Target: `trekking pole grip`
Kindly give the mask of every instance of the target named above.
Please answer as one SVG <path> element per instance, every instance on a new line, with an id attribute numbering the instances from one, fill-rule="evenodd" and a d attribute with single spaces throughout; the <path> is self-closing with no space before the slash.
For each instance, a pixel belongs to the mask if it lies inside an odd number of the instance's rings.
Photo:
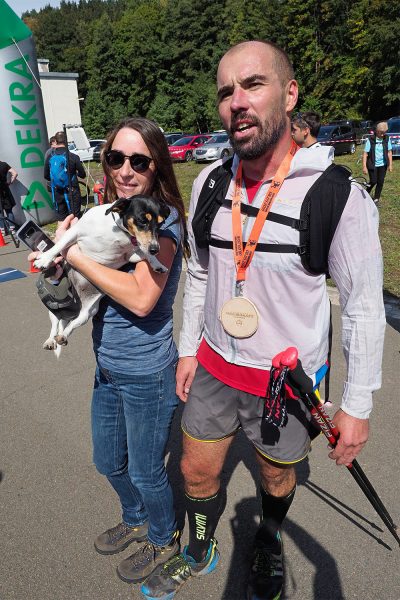
<path id="1" fill-rule="evenodd" d="M 333 423 L 317 396 L 313 390 L 314 385 L 312 379 L 306 374 L 298 357 L 298 350 L 294 347 L 290 347 L 275 356 L 272 362 L 273 366 L 277 368 L 287 368 L 288 382 L 299 392 L 301 397 L 306 404 L 311 414 L 332 446 L 335 446 L 339 437 L 339 431 Z"/>

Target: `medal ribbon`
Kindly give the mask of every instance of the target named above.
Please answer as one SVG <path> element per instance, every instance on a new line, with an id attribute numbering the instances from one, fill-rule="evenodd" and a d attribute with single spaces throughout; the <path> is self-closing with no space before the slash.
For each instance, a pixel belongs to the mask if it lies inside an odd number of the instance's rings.
<path id="1" fill-rule="evenodd" d="M 263 226 L 274 201 L 288 173 L 292 159 L 298 148 L 293 139 L 291 145 L 285 157 L 279 167 L 266 193 L 258 213 L 248 240 L 243 251 L 243 247 L 241 213 L 242 161 L 240 161 L 237 171 L 235 181 L 234 195 L 232 202 L 232 222 L 233 244 L 233 251 L 237 272 L 237 283 L 244 282 L 246 277 L 246 270 L 249 266 L 253 257 Z"/>

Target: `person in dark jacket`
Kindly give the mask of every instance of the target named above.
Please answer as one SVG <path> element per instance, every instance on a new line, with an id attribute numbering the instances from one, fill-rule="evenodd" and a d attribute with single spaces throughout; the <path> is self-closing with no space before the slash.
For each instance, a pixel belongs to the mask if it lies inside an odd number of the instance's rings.
<path id="1" fill-rule="evenodd" d="M 64 132 L 57 132 L 55 136 L 56 142 L 53 152 L 46 157 L 44 168 L 44 178 L 51 183 L 54 190 L 53 198 L 54 204 L 54 208 L 58 216 L 59 221 L 64 220 L 70 213 L 79 218 L 81 215 L 81 208 L 82 198 L 80 192 L 78 178 L 86 178 L 86 171 L 78 155 L 72 152 L 68 152 L 68 155 L 70 187 L 61 188 L 52 184 L 51 177 L 51 160 L 54 155 L 62 155 L 67 153 L 66 144 L 66 138 Z"/>
<path id="2" fill-rule="evenodd" d="M 386 136 L 388 126 L 386 122 L 381 122 L 376 125 L 375 135 L 366 141 L 363 154 L 363 174 L 369 174 L 369 183 L 366 190 L 370 193 L 376 185 L 374 199 L 376 204 L 379 202 L 387 169 L 392 173 L 392 148 L 391 141 Z"/>
<path id="3" fill-rule="evenodd" d="M 9 186 L 14 182 L 18 175 L 15 169 L 11 167 L 8 163 L 1 161 L 0 162 L 0 229 L 3 236 L 8 230 L 4 217 L 13 221 L 13 215 L 12 210 L 15 205 L 15 201 Z M 9 225 L 12 230 L 16 229 L 12 223 Z"/>

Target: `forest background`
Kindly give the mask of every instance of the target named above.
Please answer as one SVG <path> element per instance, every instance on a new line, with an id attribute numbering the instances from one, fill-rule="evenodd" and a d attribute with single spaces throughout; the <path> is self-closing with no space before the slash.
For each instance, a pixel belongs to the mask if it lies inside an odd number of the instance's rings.
<path id="1" fill-rule="evenodd" d="M 79 96 L 84 98 L 82 106 L 82 122 L 89 137 L 102 137 L 122 117 L 129 115 L 147 116 L 157 121 L 164 130 L 209 131 L 220 128 L 215 98 L 215 76 L 219 60 L 229 46 L 245 39 L 269 39 L 283 47 L 292 59 L 300 86 L 299 109 L 316 110 L 324 119 L 343 118 L 383 119 L 400 113 L 400 13 L 397 2 L 388 0 L 238 0 L 80 0 L 79 3 L 62 1 L 59 8 L 47 7 L 41 10 L 26 12 L 21 16 L 33 33 L 38 57 L 50 59 L 50 71 L 79 72 Z"/>

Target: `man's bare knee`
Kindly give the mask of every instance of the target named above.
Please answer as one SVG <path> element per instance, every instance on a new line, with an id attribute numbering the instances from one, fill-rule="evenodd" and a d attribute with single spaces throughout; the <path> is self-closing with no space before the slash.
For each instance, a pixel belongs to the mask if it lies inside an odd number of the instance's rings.
<path id="1" fill-rule="evenodd" d="M 257 460 L 259 464 L 262 484 L 265 491 L 274 496 L 280 497 L 288 494 L 294 487 L 296 483 L 296 475 L 293 465 L 282 465 L 278 463 L 274 463 L 257 453 Z"/>
<path id="2" fill-rule="evenodd" d="M 185 482 L 187 488 L 208 488 L 215 485 L 219 480 L 219 472 L 213 470 L 210 462 L 203 459 L 196 459 L 194 460 L 190 457 L 186 455 L 181 459 L 181 469 Z"/>
<path id="3" fill-rule="evenodd" d="M 220 442 L 210 443 L 200 442 L 184 436 L 183 450 L 183 454 L 181 462 L 181 468 L 185 483 L 185 488 L 188 494 L 194 497 L 207 497 L 216 493 L 220 486 L 220 475 L 227 451 L 232 440 L 224 440 Z"/>

